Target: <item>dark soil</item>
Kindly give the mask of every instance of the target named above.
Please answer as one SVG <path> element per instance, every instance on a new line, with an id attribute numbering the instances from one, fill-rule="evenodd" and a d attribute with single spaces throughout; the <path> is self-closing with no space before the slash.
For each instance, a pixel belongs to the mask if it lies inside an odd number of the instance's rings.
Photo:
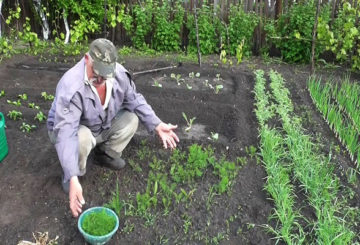
<path id="1" fill-rule="evenodd" d="M 244 157 L 246 163 L 241 167 L 229 193 L 220 195 L 211 195 L 210 187 L 220 181 L 209 168 L 201 178 L 189 184 L 180 186 L 187 191 L 195 190 L 190 202 L 172 203 L 169 214 L 164 215 L 161 205 L 150 211 L 153 216 L 125 215 L 123 210 L 120 216 L 120 228 L 108 244 L 270 244 L 276 243 L 262 225 L 268 224 L 273 204 L 263 188 L 266 176 L 259 159 L 248 154 L 249 146 L 258 146 L 257 123 L 254 112 L 254 100 L 252 91 L 254 83 L 252 70 L 259 68 L 266 70 L 272 68 L 280 72 L 288 82 L 297 113 L 304 116 L 305 128 L 325 145 L 323 152 L 328 152 L 330 143 L 338 145 L 337 141 L 313 105 L 306 89 L 307 67 L 273 63 L 265 65 L 261 60 L 253 59 L 238 66 L 228 67 L 214 66 L 211 59 L 200 68 L 195 64 L 185 63 L 178 67 L 170 70 L 134 76 L 136 86 L 162 120 L 179 126 L 177 133 L 180 138 L 179 150 L 186 151 L 188 146 L 195 143 L 205 146 L 212 145 L 218 158 L 223 155 L 233 162 L 238 157 Z M 21 240 L 33 241 L 33 232 L 49 232 L 50 239 L 59 236 L 58 244 L 85 244 L 84 240 L 77 228 L 77 219 L 73 218 L 69 210 L 68 197 L 62 190 L 60 184 L 62 171 L 54 148 L 49 141 L 45 124 L 33 120 L 37 112 L 26 105 L 33 101 L 46 115 L 51 104 L 40 96 L 43 91 L 54 95 L 56 85 L 65 70 L 74 65 L 67 63 L 40 62 L 37 57 L 17 56 L 0 64 L 0 90 L 5 90 L 6 95 L 0 98 L 0 111 L 6 115 L 10 110 L 20 110 L 23 114 L 23 120 L 14 121 L 6 117 L 6 131 L 9 147 L 9 154 L 0 164 L 0 244 L 16 244 Z M 93 154 L 89 156 L 87 174 L 81 178 L 87 208 L 107 204 L 119 182 L 120 198 L 136 206 L 136 193 L 145 193 L 150 168 L 149 164 L 154 156 L 166 163 L 171 153 L 162 149 L 160 142 L 156 137 L 148 135 L 142 125 L 124 152 L 124 157 L 127 162 L 134 161 L 143 171 L 137 171 L 129 164 L 122 170 L 116 173 L 93 164 Z M 125 58 L 125 66 L 131 73 L 176 64 L 164 58 L 142 58 Z M 354 167 L 342 147 L 340 152 L 332 155 L 338 165 L 334 168 L 339 176 L 350 167 Z M 23 93 L 28 94 L 28 101 L 22 103 L 21 107 L 7 104 L 7 100 L 15 101 Z M 186 124 L 181 112 L 185 112 L 188 118 L 197 117 L 190 132 L 185 132 Z M 38 126 L 33 132 L 24 133 L 19 129 L 23 121 Z M 184 80 L 179 86 L 171 77 L 171 73 L 180 74 Z M 357 207 L 359 200 L 359 188 L 352 187 L 356 194 L 351 204 Z M 149 156 L 143 158 L 139 158 L 139 150 L 148 149 Z M 209 84 L 214 87 L 218 84 L 224 85 L 217 95 Z M 219 141 L 210 140 L 211 132 L 219 134 Z M 189 78 L 191 72 L 200 73 L 200 77 Z M 191 220 L 186 230 L 185 220 Z M 152 86 L 157 83 L 163 88 Z M 346 178 L 342 177 L 342 181 L 346 184 Z M 210 206 L 205 205 L 210 201 Z"/>

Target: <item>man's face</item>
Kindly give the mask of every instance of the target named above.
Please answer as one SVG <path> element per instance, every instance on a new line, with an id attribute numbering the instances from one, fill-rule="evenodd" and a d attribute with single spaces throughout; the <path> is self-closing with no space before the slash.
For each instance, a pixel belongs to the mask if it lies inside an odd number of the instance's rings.
<path id="1" fill-rule="evenodd" d="M 88 71 L 88 76 L 90 84 L 91 84 L 96 87 L 97 87 L 105 83 L 106 79 L 95 72 L 93 68 L 93 61 L 91 57 L 87 54 L 86 57 L 87 68 L 89 72 Z"/>

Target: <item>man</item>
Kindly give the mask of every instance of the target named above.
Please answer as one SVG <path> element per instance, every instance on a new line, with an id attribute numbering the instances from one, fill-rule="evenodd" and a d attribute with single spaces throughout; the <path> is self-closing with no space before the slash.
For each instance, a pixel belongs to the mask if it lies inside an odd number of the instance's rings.
<path id="1" fill-rule="evenodd" d="M 64 74 L 57 86 L 55 98 L 49 112 L 47 124 L 50 140 L 55 146 L 64 173 L 62 182 L 63 190 L 69 193 L 70 208 L 73 216 L 77 217 L 82 211 L 82 207 L 85 203 L 83 196 L 83 190 L 78 177 L 85 174 L 88 155 L 94 148 L 95 159 L 98 164 L 117 170 L 124 168 L 125 162 L 121 157 L 122 152 L 137 130 L 139 120 L 143 123 L 149 132 L 155 131 L 162 141 L 164 148 L 175 148 L 179 139 L 174 132 L 177 126 L 163 123 L 157 116 L 141 94 L 136 92 L 136 88 L 127 70 L 121 65 L 117 63 L 117 51 L 115 47 L 108 39 L 97 39 L 90 44 L 90 50 L 77 64 Z"/>

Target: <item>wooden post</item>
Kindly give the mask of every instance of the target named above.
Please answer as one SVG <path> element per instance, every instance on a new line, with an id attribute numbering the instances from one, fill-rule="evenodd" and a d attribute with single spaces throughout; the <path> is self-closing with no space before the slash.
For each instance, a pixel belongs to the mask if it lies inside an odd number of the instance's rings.
<path id="1" fill-rule="evenodd" d="M 0 0 L 0 39 L 2 36 L 2 11 L 1 13 L 2 8 L 3 0 Z"/>
<path id="2" fill-rule="evenodd" d="M 313 30 L 312 45 L 311 62 L 311 72 L 310 70 L 311 76 L 314 72 L 315 68 L 315 50 L 316 38 L 317 30 L 318 20 L 320 9 L 321 0 L 318 0 L 316 11 L 315 20 Z"/>
<path id="3" fill-rule="evenodd" d="M 200 67 L 201 65 L 201 53 L 199 39 L 198 23 L 197 14 L 197 10 L 196 1 L 194 1 L 195 18 L 196 35 L 197 43 L 198 59 L 198 63 Z"/>
<path id="4" fill-rule="evenodd" d="M 107 38 L 107 2 L 108 1 L 104 0 L 104 38 Z"/>

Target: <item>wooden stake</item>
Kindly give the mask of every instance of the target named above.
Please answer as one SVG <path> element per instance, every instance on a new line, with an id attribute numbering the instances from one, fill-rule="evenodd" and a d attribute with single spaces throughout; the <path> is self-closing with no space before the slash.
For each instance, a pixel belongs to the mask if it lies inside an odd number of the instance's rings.
<path id="1" fill-rule="evenodd" d="M 318 20 L 320 8 L 321 0 L 318 0 L 316 12 L 314 26 L 313 30 L 312 45 L 311 63 L 311 68 L 310 73 L 312 74 L 314 73 L 315 59 L 314 61 L 315 51 L 316 38 L 317 30 Z"/>
<path id="2" fill-rule="evenodd" d="M 197 10 L 196 1 L 194 1 L 195 17 L 196 34 L 197 43 L 198 59 L 198 63 L 200 67 L 201 65 L 201 53 L 199 39 L 198 23 L 197 14 Z"/>

